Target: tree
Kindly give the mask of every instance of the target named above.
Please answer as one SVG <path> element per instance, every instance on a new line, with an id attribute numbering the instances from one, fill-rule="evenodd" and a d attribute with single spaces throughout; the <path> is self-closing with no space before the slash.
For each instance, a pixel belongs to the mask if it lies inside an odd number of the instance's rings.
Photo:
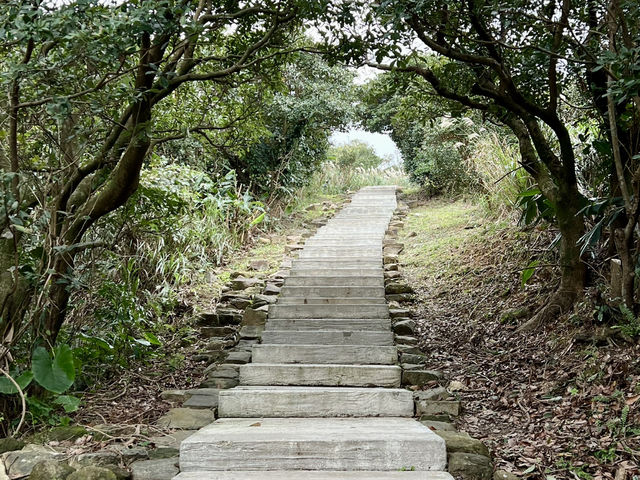
<path id="1" fill-rule="evenodd" d="M 228 159 L 230 166 L 240 173 L 242 179 L 247 183 L 252 183 L 254 189 L 265 195 L 281 195 L 305 184 L 324 159 L 329 145 L 328 139 L 332 130 L 343 128 L 355 118 L 355 94 L 353 84 L 353 74 L 340 67 L 331 67 L 318 55 L 307 53 L 298 53 L 291 57 L 291 61 L 283 68 L 281 87 L 263 105 L 264 128 L 260 135 L 244 154 L 240 154 Z"/>
<path id="2" fill-rule="evenodd" d="M 367 143 L 355 140 L 347 144 L 331 147 L 328 153 L 328 159 L 336 163 L 340 168 L 349 169 L 358 167 L 365 168 L 377 168 L 385 161 L 377 155 L 373 147 Z"/>
<path id="3" fill-rule="evenodd" d="M 31 327 L 51 348 L 64 321 L 74 281 L 74 266 L 77 253 L 95 245 L 84 241 L 85 234 L 106 215 L 123 205 L 138 188 L 140 171 L 150 149 L 159 136 L 172 136 L 171 128 L 156 132 L 156 115 L 163 104 L 190 85 L 205 81 L 228 87 L 217 92 L 220 103 L 236 86 L 252 82 L 259 73 L 276 69 L 282 57 L 298 48 L 286 46 L 304 21 L 322 10 L 323 2 L 272 0 L 264 2 L 136 1 L 116 4 L 90 0 L 78 0 L 57 5 L 39 0 L 15 0 L 0 4 L 0 60 L 2 67 L 1 86 L 9 95 L 2 107 L 7 113 L 0 162 L 3 172 L 4 199 L 0 241 L 0 337 L 5 345 L 13 342 Z M 212 125 L 194 125 L 202 132 L 224 126 L 214 120 Z M 201 108 L 206 108 L 209 98 L 201 98 Z M 23 322 L 26 313 L 33 322 Z"/>
<path id="4" fill-rule="evenodd" d="M 473 123 L 468 112 L 463 112 L 451 102 L 424 93 L 424 86 L 420 80 L 398 72 L 385 72 L 363 86 L 362 99 L 365 106 L 365 125 L 372 130 L 389 133 L 401 152 L 405 170 L 413 181 L 419 184 L 430 194 L 467 191 L 472 190 L 477 182 L 469 156 L 471 152 L 469 146 Z"/>
<path id="5" fill-rule="evenodd" d="M 398 71 L 421 78 L 430 92 L 477 111 L 508 126 L 519 141 L 522 167 L 534 177 L 541 191 L 554 207 L 560 234 L 560 258 L 561 280 L 556 294 L 526 327 L 534 327 L 567 310 L 582 293 L 587 278 L 580 245 L 585 233 L 584 208 L 588 203 L 581 191 L 577 176 L 576 153 L 569 127 L 570 112 L 576 111 L 567 101 L 566 90 L 574 85 L 581 86 L 581 98 L 592 104 L 601 102 L 606 89 L 602 89 L 602 81 L 593 81 L 599 76 L 597 59 L 603 48 L 601 28 L 607 15 L 607 9 L 593 0 L 577 3 L 568 0 L 547 2 L 491 0 L 468 0 L 453 3 L 440 0 L 407 1 L 349 2 L 334 6 L 334 15 L 342 20 L 337 27 L 326 33 L 329 40 L 346 59 L 388 71 Z M 628 17 L 630 2 L 617 18 Z M 365 29 L 359 28 L 362 22 L 369 26 Z M 595 90 L 584 89 L 585 83 Z"/>

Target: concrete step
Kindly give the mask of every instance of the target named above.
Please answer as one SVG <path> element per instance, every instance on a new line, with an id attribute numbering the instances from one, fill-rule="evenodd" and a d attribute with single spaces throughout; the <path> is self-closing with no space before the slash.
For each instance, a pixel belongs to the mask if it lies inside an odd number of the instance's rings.
<path id="1" fill-rule="evenodd" d="M 384 346 L 393 345 L 393 334 L 389 331 L 372 332 L 368 331 L 351 331 L 319 330 L 307 331 L 301 330 L 297 331 L 283 330 L 264 330 L 262 337 L 262 344 L 269 344 L 321 345 L 373 345 Z"/>
<path id="2" fill-rule="evenodd" d="M 378 416 L 397 417 L 412 417 L 414 413 L 413 393 L 404 389 L 372 388 L 322 387 L 282 387 L 262 386 L 248 387 L 242 386 L 227 390 L 220 390 L 218 407 L 219 417 L 279 418 L 292 417 L 304 418 L 317 417 L 374 417 Z"/>
<path id="3" fill-rule="evenodd" d="M 384 297 L 345 297 L 341 298 L 319 297 L 306 297 L 282 296 L 277 300 L 277 304 L 282 305 L 302 305 L 306 304 L 313 305 L 339 305 L 346 304 L 379 305 L 383 305 L 387 303 Z"/>
<path id="4" fill-rule="evenodd" d="M 344 319 L 353 318 L 389 318 L 389 311 L 387 305 L 373 304 L 375 305 L 357 304 L 342 304 L 324 305 L 302 304 L 298 305 L 282 304 L 269 305 L 269 319 L 288 319 L 317 318 L 340 318 Z"/>
<path id="5" fill-rule="evenodd" d="M 240 385 L 251 385 L 255 386 L 272 385 L 313 386 L 341 386 L 364 387 L 374 386 L 381 387 L 399 387 L 401 383 L 401 368 L 397 366 L 382 365 L 306 364 L 263 364 L 253 363 L 240 366 Z"/>
<path id="6" fill-rule="evenodd" d="M 323 330 L 350 331 L 385 332 L 391 331 L 391 323 L 390 319 L 337 319 L 329 318 L 327 319 L 269 319 L 266 324 L 266 331 L 275 330 L 283 331 L 288 330 L 304 331 L 308 330 L 312 331 Z"/>
<path id="7" fill-rule="evenodd" d="M 379 231 L 367 233 L 361 231 L 359 233 L 347 236 L 343 234 L 331 233 L 323 233 L 320 231 L 306 241 L 312 241 L 325 240 L 332 241 L 348 241 L 348 240 L 369 242 L 368 241 L 376 242 L 376 246 L 380 243 L 384 237 L 384 232 L 382 228 Z"/>
<path id="8" fill-rule="evenodd" d="M 304 471 L 300 470 L 292 471 L 276 470 L 278 471 L 257 471 L 227 472 L 221 471 L 215 472 L 209 471 L 181 473 L 172 480 L 454 480 L 452 476 L 446 472 L 424 471 L 379 471 L 375 472 L 369 471 Z"/>
<path id="9" fill-rule="evenodd" d="M 385 292 L 384 286 L 294 286 L 286 285 L 281 289 L 280 298 L 306 297 L 335 298 L 354 298 L 373 297 L 384 298 Z"/>
<path id="10" fill-rule="evenodd" d="M 376 275 L 374 276 L 365 276 L 353 278 L 349 277 L 331 276 L 306 276 L 288 277 L 285 281 L 285 286 L 354 286 L 358 287 L 367 286 L 384 286 L 384 280 L 382 276 Z"/>
<path id="11" fill-rule="evenodd" d="M 303 251 L 308 252 L 334 251 L 338 250 L 342 251 L 345 256 L 348 252 L 352 252 L 356 255 L 360 253 L 377 253 L 383 248 L 379 241 L 374 245 L 354 245 L 353 242 L 344 242 L 340 245 L 336 245 L 326 244 L 322 242 L 314 244 L 305 244 Z"/>
<path id="12" fill-rule="evenodd" d="M 366 258 L 346 256 L 336 256 L 334 257 L 326 257 L 319 259 L 310 259 L 308 258 L 294 259 L 291 266 L 295 267 L 300 266 L 309 268 L 313 268 L 314 266 L 318 266 L 318 268 L 326 268 L 333 265 L 352 268 L 368 268 L 382 265 L 382 258 Z"/>
<path id="13" fill-rule="evenodd" d="M 305 248 L 312 246 L 319 246 L 323 247 L 336 246 L 343 246 L 346 248 L 380 248 L 381 244 L 381 238 L 353 238 L 349 239 L 345 238 L 335 238 L 311 237 L 304 244 Z"/>
<path id="14" fill-rule="evenodd" d="M 383 417 L 379 418 L 280 418 L 248 419 L 224 418 L 202 429 L 182 442 L 180 449 L 180 466 L 182 472 L 228 471 L 335 470 L 388 471 L 415 470 L 443 471 L 446 465 L 446 453 L 444 440 L 420 423 L 410 418 Z"/>
<path id="15" fill-rule="evenodd" d="M 392 365 L 397 364 L 398 358 L 397 348 L 393 346 L 353 345 L 328 345 L 258 344 L 253 346 L 252 353 L 252 363 L 328 364 L 379 364 Z"/>
<path id="16" fill-rule="evenodd" d="M 337 247 L 330 249 L 319 249 L 309 250 L 305 249 L 300 251 L 298 258 L 305 259 L 309 258 L 313 259 L 331 257 L 336 256 L 336 255 L 375 259 L 382 256 L 382 249 L 376 250 L 362 251 L 348 250 Z"/>
<path id="17" fill-rule="evenodd" d="M 293 277 L 302 276 L 309 276 L 310 273 L 321 276 L 331 276 L 354 277 L 383 275 L 383 269 L 381 266 L 373 268 L 312 268 L 306 268 L 297 266 L 297 267 L 291 269 L 289 276 Z"/>

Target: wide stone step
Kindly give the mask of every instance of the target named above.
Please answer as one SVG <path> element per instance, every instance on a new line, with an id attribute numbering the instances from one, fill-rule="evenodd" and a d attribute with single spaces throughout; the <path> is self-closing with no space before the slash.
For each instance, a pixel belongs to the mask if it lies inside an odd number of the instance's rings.
<path id="1" fill-rule="evenodd" d="M 279 470 L 275 471 L 214 472 L 209 471 L 181 473 L 172 480 L 454 480 L 452 476 L 446 472 L 424 471 L 400 471 L 396 472 L 384 471 L 290 471 Z"/>
<path id="2" fill-rule="evenodd" d="M 377 331 L 386 332 L 391 329 L 391 322 L 389 318 L 383 319 L 337 319 L 330 318 L 326 319 L 268 319 L 265 331 L 276 330 L 291 330 L 304 331 L 309 330 L 313 331 L 322 330 L 353 331 Z"/>
<path id="3" fill-rule="evenodd" d="M 384 297 L 346 297 L 340 298 L 300 296 L 302 297 L 288 296 L 278 298 L 277 303 L 279 305 L 303 305 L 307 304 L 312 305 L 331 305 L 354 304 L 371 305 L 376 304 L 381 305 L 385 305 L 386 301 Z"/>
<path id="4" fill-rule="evenodd" d="M 258 418 L 249 419 L 223 418 L 202 429 L 182 442 L 180 450 L 180 466 L 182 472 L 201 472 L 215 470 L 253 471 L 310 470 L 346 470 L 381 471 L 424 470 L 443 471 L 446 464 L 446 453 L 444 440 L 420 423 L 408 418 L 384 417 L 380 418 Z"/>
<path id="5" fill-rule="evenodd" d="M 329 249 L 301 250 L 297 258 L 319 258 L 332 257 L 338 255 L 368 258 L 379 258 L 382 254 L 381 249 L 376 251 L 358 251 L 345 249 L 336 247 Z"/>
<path id="6" fill-rule="evenodd" d="M 380 222 L 376 225 L 372 225 L 371 228 L 364 228 L 360 226 L 354 226 L 352 221 L 347 219 L 339 223 L 330 224 L 319 230 L 319 234 L 324 235 L 332 235 L 349 234 L 354 236 L 367 235 L 384 234 L 387 227 L 387 222 L 385 221 Z"/>
<path id="7" fill-rule="evenodd" d="M 384 232 L 382 228 L 377 232 L 367 233 L 361 232 L 357 234 L 346 236 L 342 234 L 328 233 L 318 233 L 307 240 L 307 241 L 320 241 L 322 240 L 344 242 L 342 241 L 352 241 L 375 242 L 376 245 L 380 244 L 384 237 Z"/>
<path id="8" fill-rule="evenodd" d="M 401 368 L 397 366 L 380 365 L 308 364 L 264 364 L 252 363 L 240 366 L 240 384 L 257 386 L 270 385 L 314 386 L 393 387 L 399 387 L 401 382 Z"/>
<path id="9" fill-rule="evenodd" d="M 307 304 L 295 305 L 278 304 L 269 306 L 269 318 L 288 319 L 317 318 L 388 318 L 389 314 L 387 305 L 346 304 L 338 305 L 317 305 Z"/>
<path id="10" fill-rule="evenodd" d="M 384 286 L 384 280 L 382 276 L 377 275 L 373 276 L 365 276 L 353 278 L 337 276 L 306 276 L 288 277 L 285 281 L 285 286 L 353 286 L 357 287 L 368 286 Z"/>
<path id="11" fill-rule="evenodd" d="M 264 330 L 262 337 L 262 344 L 286 344 L 311 345 L 393 345 L 393 334 L 389 331 L 346 331 L 324 330 L 307 331 L 301 330 L 296 331 L 284 330 Z"/>
<path id="12" fill-rule="evenodd" d="M 354 298 L 373 297 L 384 298 L 385 292 L 384 286 L 369 286 L 365 287 L 357 286 L 296 286 L 286 285 L 281 289 L 280 298 L 305 297 L 336 298 Z"/>
<path id="13" fill-rule="evenodd" d="M 285 344 L 281 345 L 267 344 L 258 344 L 253 346 L 252 353 L 252 362 L 256 363 L 327 364 L 374 364 L 395 365 L 398 360 L 397 348 L 393 346 L 353 345 L 299 345 Z"/>
<path id="14" fill-rule="evenodd" d="M 341 238 L 332 238 L 328 237 L 324 238 L 312 239 L 306 243 L 304 248 L 326 247 L 341 248 L 348 248 L 357 246 L 359 248 L 380 248 L 382 244 L 383 235 L 379 235 L 378 238 L 371 238 L 371 240 L 358 236 L 347 234 L 338 236 Z M 366 241 L 367 243 L 362 243 Z"/>
<path id="15" fill-rule="evenodd" d="M 228 417 L 298 417 L 302 418 L 317 417 L 373 417 L 377 416 L 398 417 L 412 417 L 414 413 L 413 393 L 404 389 L 333 387 L 277 387 L 265 386 L 247 387 L 241 386 L 233 389 L 220 391 L 218 411 L 221 418 Z"/>
<path id="16" fill-rule="evenodd" d="M 383 265 L 381 257 L 372 258 L 374 257 L 365 258 L 348 256 L 336 256 L 334 257 L 327 257 L 312 259 L 306 258 L 294 259 L 292 263 L 292 267 L 299 267 L 312 268 L 316 267 L 321 268 L 330 268 L 333 266 L 354 268 L 353 267 L 369 268 Z"/>
<path id="17" fill-rule="evenodd" d="M 314 275 L 325 276 L 333 276 L 354 277 L 383 275 L 383 268 L 380 266 L 373 268 L 312 268 L 314 267 L 306 268 L 298 266 L 290 270 L 289 276 L 293 277 Z"/>

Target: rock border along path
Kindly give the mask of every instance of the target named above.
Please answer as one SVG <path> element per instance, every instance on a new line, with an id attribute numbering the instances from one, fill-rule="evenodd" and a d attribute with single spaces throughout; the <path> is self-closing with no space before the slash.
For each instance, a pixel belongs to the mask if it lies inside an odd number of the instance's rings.
<path id="1" fill-rule="evenodd" d="M 309 239 L 293 264 L 276 305 L 271 306 L 262 343 L 253 347 L 253 362 L 240 367 L 240 386 L 219 393 L 219 419 L 182 442 L 180 453 L 180 473 L 174 480 L 288 479 L 292 480 L 365 479 L 452 480 L 446 471 L 445 441 L 413 418 L 414 404 L 411 392 L 400 388 L 402 372 L 397 360 L 388 309 L 385 302 L 382 257 L 382 240 L 396 206 L 395 187 L 365 187 L 353 196 L 351 203 Z"/>

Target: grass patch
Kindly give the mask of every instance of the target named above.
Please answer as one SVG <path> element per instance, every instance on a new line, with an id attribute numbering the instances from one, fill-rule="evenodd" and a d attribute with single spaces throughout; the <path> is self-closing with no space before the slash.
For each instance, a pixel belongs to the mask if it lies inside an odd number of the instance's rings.
<path id="1" fill-rule="evenodd" d="M 459 199 L 454 201 L 446 200 L 431 200 L 424 205 L 411 211 L 401 237 L 406 246 L 403 256 L 403 261 L 409 271 L 418 277 L 422 277 L 428 274 L 438 276 L 449 273 L 461 266 L 459 259 L 459 250 L 466 243 L 477 236 L 479 227 L 483 222 L 483 212 L 481 207 L 467 200 Z"/>

